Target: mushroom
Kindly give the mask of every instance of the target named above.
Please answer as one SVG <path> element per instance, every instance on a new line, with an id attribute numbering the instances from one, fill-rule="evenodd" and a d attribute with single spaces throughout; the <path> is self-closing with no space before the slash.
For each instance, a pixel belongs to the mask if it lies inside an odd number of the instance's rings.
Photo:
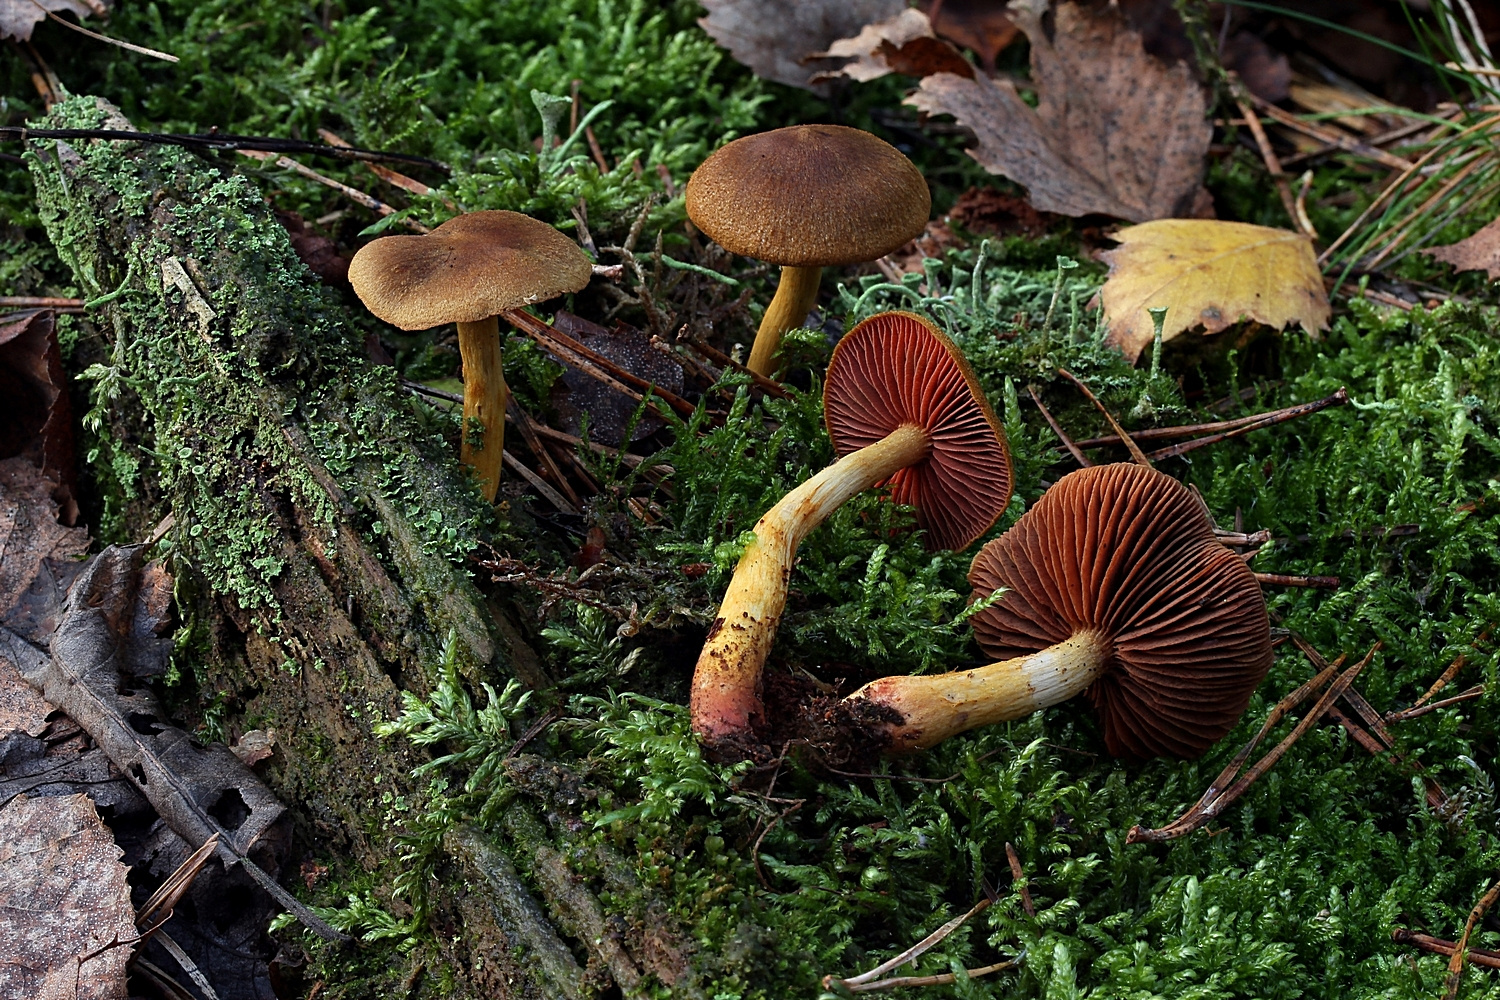
<path id="1" fill-rule="evenodd" d="M 1012 493 L 1010 458 L 1000 425 L 957 347 L 929 321 L 911 313 L 893 312 L 874 316 L 853 328 L 835 348 L 824 388 L 825 420 L 838 460 L 787 494 L 754 524 L 754 538 L 739 562 L 699 658 L 692 683 L 691 714 L 693 727 L 711 750 L 721 752 L 747 740 L 765 717 L 759 694 L 761 673 L 784 607 L 792 564 L 800 541 L 852 495 L 884 482 L 895 501 L 914 505 L 930 546 L 960 550 L 988 529 L 1005 509 Z"/>
<path id="2" fill-rule="evenodd" d="M 816 300 L 822 268 L 872 261 L 886 255 L 923 232 L 931 209 L 930 193 L 922 175 L 902 153 L 869 132 L 836 125 L 802 125 L 739 138 L 714 152 L 692 175 L 686 187 L 686 210 L 694 224 L 728 251 L 782 266 L 780 284 L 762 319 L 747 365 L 755 373 L 769 377 L 783 332 L 801 326 Z"/>
<path id="3" fill-rule="evenodd" d="M 1239 556 L 1218 542 L 1200 497 L 1170 477 L 1140 465 L 1116 464 L 1082 469 L 1063 477 L 1005 534 L 986 545 L 972 562 L 969 578 L 978 599 L 1005 588 L 997 602 L 972 616 L 971 625 L 984 652 L 1001 660 L 980 668 L 937 675 L 888 677 L 867 684 L 846 699 L 848 707 L 879 707 L 863 717 L 900 717 L 900 723 L 883 722 L 892 753 L 923 749 L 968 729 L 1022 717 L 1085 692 L 1102 719 L 1107 751 L 1120 757 L 1199 756 L 1232 729 L 1271 664 L 1272 650 L 1265 601 L 1254 575 Z"/>
<path id="4" fill-rule="evenodd" d="M 474 470 L 487 500 L 494 501 L 501 473 L 507 388 L 504 380 L 498 316 L 501 312 L 582 289 L 591 278 L 591 261 L 574 242 L 549 225 L 514 211 L 482 211 L 454 217 L 423 236 L 385 236 L 362 247 L 350 263 L 349 278 L 359 298 L 374 315 L 404 330 L 424 329 L 452 322 L 457 324 L 464 385 L 461 460 Z M 470 421 L 477 419 L 484 435 L 476 442 L 470 438 Z"/>

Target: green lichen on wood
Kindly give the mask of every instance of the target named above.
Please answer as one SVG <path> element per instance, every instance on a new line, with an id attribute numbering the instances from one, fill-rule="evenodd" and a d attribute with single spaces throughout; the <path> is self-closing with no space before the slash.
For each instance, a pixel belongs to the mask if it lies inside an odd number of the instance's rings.
<path id="1" fill-rule="evenodd" d="M 357 352 L 335 302 L 297 260 L 283 228 L 272 218 L 259 192 L 243 177 L 180 149 L 102 142 L 35 142 L 28 152 L 40 215 L 59 253 L 73 270 L 106 335 L 108 359 L 83 374 L 94 382 L 88 424 L 100 434 L 91 458 L 96 474 L 128 497 L 138 477 L 147 477 L 177 520 L 172 537 L 179 553 L 207 576 L 215 591 L 232 597 L 271 639 L 280 635 L 277 583 L 286 569 L 276 506 L 286 504 L 328 541 L 329 558 L 339 555 L 339 535 L 354 526 L 367 550 L 400 572 L 412 601 L 441 629 L 456 627 L 476 659 L 489 662 L 492 644 L 451 593 L 466 574 L 462 562 L 491 515 L 457 472 L 440 434 L 420 427 L 392 372 L 374 369 Z M 91 98 L 61 103 L 46 120 L 51 127 L 101 127 L 110 113 Z M 121 441 L 105 433 L 123 407 L 142 437 Z M 118 523 L 114 532 L 141 531 L 140 523 Z M 399 645 L 410 636 L 395 633 L 384 638 Z"/>

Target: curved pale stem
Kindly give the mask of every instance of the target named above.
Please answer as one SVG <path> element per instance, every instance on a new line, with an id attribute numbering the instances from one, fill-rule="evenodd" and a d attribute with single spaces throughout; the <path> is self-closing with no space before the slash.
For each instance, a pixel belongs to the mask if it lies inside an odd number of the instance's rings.
<path id="1" fill-rule="evenodd" d="M 1112 646 L 1102 633 L 1085 631 L 1042 651 L 968 670 L 935 675 L 885 677 L 867 684 L 845 699 L 849 704 L 861 701 L 893 709 L 903 717 L 902 724 L 884 723 L 892 740 L 887 752 L 895 754 L 925 749 L 964 731 L 998 722 L 1020 719 L 1036 711 L 1073 698 L 1095 681 L 1106 670 Z"/>
<path id="2" fill-rule="evenodd" d="M 821 275 L 821 267 L 783 267 L 778 288 L 762 319 L 746 366 L 756 373 L 769 378 L 775 370 L 775 358 L 783 334 L 802 325 L 816 301 Z"/>
<path id="3" fill-rule="evenodd" d="M 493 503 L 501 476 L 507 390 L 503 374 L 502 356 L 498 317 L 493 317 L 474 323 L 458 323 L 458 341 L 462 361 L 464 392 L 461 461 L 473 469 L 486 499 Z M 477 442 L 471 441 L 470 418 L 477 419 L 482 428 L 482 436 Z"/>
<path id="4" fill-rule="evenodd" d="M 800 542 L 847 499 L 926 457 L 930 448 L 928 432 L 914 425 L 904 425 L 874 444 L 847 455 L 791 491 L 754 525 L 755 538 L 740 560 L 696 666 L 692 684 L 691 709 L 693 729 L 711 745 L 748 733 L 765 718 L 759 692 L 761 671 L 772 644 L 785 601 L 792 564 Z"/>

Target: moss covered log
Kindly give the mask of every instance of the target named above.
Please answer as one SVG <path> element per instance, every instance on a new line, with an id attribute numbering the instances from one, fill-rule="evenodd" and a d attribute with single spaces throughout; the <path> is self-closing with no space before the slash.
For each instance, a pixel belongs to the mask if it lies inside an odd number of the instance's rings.
<path id="1" fill-rule="evenodd" d="M 161 523 L 177 578 L 181 624 L 178 661 L 197 675 L 200 699 L 190 715 L 216 696 L 233 729 L 273 728 L 281 748 L 268 779 L 296 815 L 304 848 L 354 882 L 385 883 L 372 895 L 391 905 L 390 879 L 399 865 L 414 757 L 405 741 L 378 741 L 371 725 L 399 713 L 403 689 L 426 696 L 445 650 L 469 681 L 537 683 L 539 663 L 502 607 L 475 588 L 464 563 L 478 539 L 494 533 L 494 516 L 425 411 L 400 389 L 392 370 L 370 364 L 341 317 L 342 306 L 301 264 L 259 191 L 230 167 L 175 148 L 132 143 L 35 141 L 26 153 L 47 233 L 88 297 L 95 363 L 79 376 L 90 385 L 88 469 L 102 498 L 104 535 L 140 539 Z M 468 826 L 450 830 L 430 864 L 434 939 L 407 962 L 425 971 L 408 996 L 583 997 L 620 985 L 631 996 L 646 983 L 675 979 L 690 997 L 692 974 L 628 954 L 604 921 L 643 924 L 648 906 L 630 892 L 611 914 L 570 874 L 567 861 L 524 797 L 510 805 L 502 841 Z M 131 127 L 108 103 L 79 97 L 54 108 L 49 127 Z M 345 983 L 330 995 L 373 995 L 384 987 Z"/>

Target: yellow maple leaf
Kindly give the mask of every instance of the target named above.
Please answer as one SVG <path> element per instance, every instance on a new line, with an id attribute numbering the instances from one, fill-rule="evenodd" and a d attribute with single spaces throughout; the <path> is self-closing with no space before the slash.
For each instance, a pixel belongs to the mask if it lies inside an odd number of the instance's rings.
<path id="1" fill-rule="evenodd" d="M 1296 322 L 1311 335 L 1327 327 L 1331 309 L 1309 239 L 1299 233 L 1241 223 L 1212 220 L 1162 219 L 1124 228 L 1114 236 L 1122 245 L 1101 255 L 1110 266 L 1110 274 L 1100 293 L 1110 342 L 1133 363 L 1154 340 L 1154 327 L 1147 308 L 1166 307 L 1163 341 L 1199 325 L 1210 335 L 1246 319 L 1279 329 Z"/>

